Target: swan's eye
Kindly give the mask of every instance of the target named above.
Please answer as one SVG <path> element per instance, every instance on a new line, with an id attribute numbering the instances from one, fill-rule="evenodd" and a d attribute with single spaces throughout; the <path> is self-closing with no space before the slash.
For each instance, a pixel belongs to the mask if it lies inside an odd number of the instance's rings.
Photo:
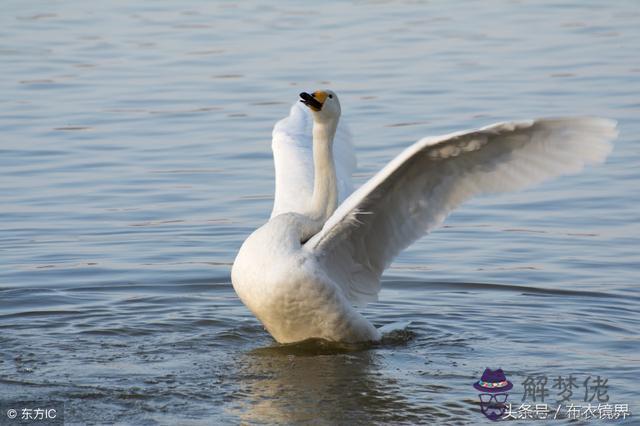
<path id="1" fill-rule="evenodd" d="M 331 94 L 329 94 L 329 98 L 331 98 L 332 100 L 333 96 L 332 94 Z"/>

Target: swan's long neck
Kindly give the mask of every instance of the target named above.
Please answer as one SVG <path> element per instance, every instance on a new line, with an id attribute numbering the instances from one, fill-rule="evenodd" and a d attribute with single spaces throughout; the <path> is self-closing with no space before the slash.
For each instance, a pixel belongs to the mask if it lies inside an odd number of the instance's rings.
<path id="1" fill-rule="evenodd" d="M 337 121 L 320 122 L 314 120 L 313 131 L 314 188 L 310 205 L 304 215 L 309 221 L 305 220 L 300 229 L 300 238 L 303 243 L 321 230 L 325 222 L 337 208 L 338 198 L 337 180 L 333 156 L 333 141 L 337 127 Z"/>
<path id="2" fill-rule="evenodd" d="M 333 140 L 336 132 L 337 121 L 322 122 L 314 121 L 313 132 L 314 187 L 309 214 L 310 218 L 323 224 L 335 210 L 337 208 L 338 198 L 337 180 L 333 156 Z"/>

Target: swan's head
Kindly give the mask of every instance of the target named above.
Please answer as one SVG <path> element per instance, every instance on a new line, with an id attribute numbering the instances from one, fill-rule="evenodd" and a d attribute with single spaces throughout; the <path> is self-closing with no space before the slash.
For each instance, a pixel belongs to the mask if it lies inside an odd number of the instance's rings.
<path id="1" fill-rule="evenodd" d="M 300 93 L 301 102 L 308 106 L 313 111 L 314 118 L 318 121 L 338 120 L 341 112 L 340 105 L 337 95 L 332 90 L 318 90 L 311 94 L 304 92 Z"/>

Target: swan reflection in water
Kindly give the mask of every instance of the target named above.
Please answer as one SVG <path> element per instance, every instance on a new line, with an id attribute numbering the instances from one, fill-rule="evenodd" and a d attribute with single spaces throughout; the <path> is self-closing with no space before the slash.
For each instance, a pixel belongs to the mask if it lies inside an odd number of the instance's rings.
<path id="1" fill-rule="evenodd" d="M 398 379 L 398 373 L 387 364 L 395 362 L 384 356 L 385 349 L 393 349 L 392 346 L 405 345 L 412 337 L 411 332 L 404 332 L 378 344 L 340 344 L 319 340 L 312 340 L 290 345 L 276 345 L 252 350 L 242 355 L 236 365 L 238 371 L 234 374 L 241 383 L 231 405 L 230 414 L 238 416 L 243 423 L 255 424 L 266 423 L 288 424 L 299 423 L 330 424 L 355 423 L 359 424 L 408 422 L 413 423 L 451 418 L 450 407 L 434 404 L 434 389 L 428 386 L 428 379 L 424 379 L 424 386 L 417 390 L 409 389 L 412 385 Z M 456 403 L 458 411 L 462 407 Z"/>

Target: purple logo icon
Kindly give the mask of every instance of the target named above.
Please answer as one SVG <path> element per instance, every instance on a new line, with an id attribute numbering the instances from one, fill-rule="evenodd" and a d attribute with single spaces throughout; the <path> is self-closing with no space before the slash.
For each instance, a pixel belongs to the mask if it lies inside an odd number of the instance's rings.
<path id="1" fill-rule="evenodd" d="M 474 388 L 482 392 L 479 394 L 481 411 L 489 420 L 495 421 L 504 415 L 506 408 L 506 403 L 508 396 L 507 391 L 513 387 L 512 382 L 508 381 L 502 369 L 493 370 L 486 368 L 483 373 L 481 379 L 473 384 Z"/>

